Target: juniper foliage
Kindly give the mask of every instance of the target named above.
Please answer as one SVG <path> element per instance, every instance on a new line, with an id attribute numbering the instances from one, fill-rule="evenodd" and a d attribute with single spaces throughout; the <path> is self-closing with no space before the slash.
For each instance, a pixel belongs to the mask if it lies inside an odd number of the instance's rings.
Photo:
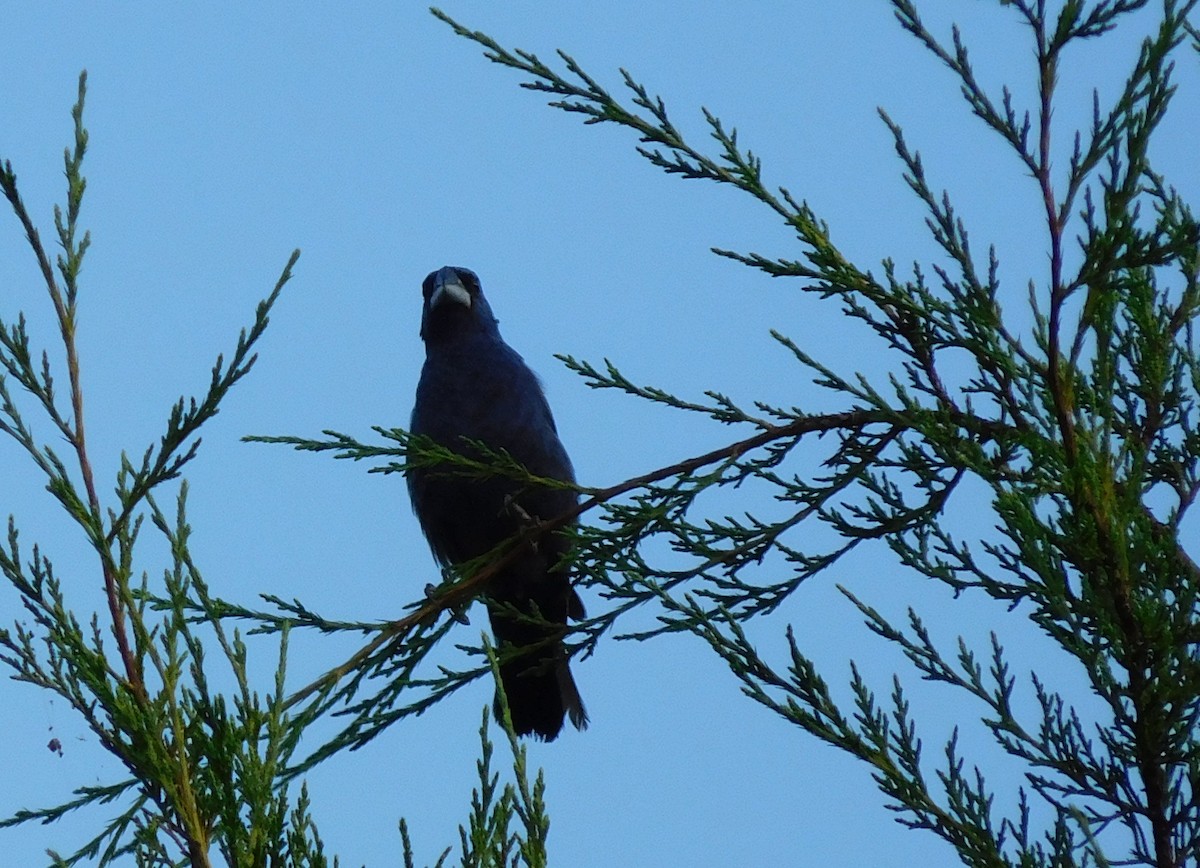
<path id="1" fill-rule="evenodd" d="M 18 677 L 64 698 L 130 772 L 126 781 L 79 789 L 69 803 L 12 817 L 7 824 L 49 819 L 84 806 L 120 805 L 99 835 L 58 864 L 135 855 L 141 864 L 207 864 L 214 849 L 231 864 L 326 864 L 304 792 L 292 801 L 288 782 L 314 764 L 360 745 L 494 669 L 495 656 L 482 644 L 467 669 L 454 671 L 438 654 L 466 606 L 519 548 L 579 520 L 573 558 L 581 583 L 603 602 L 570 638 L 584 657 L 615 636 L 646 642 L 667 633 L 692 633 L 721 658 L 752 701 L 865 764 L 901 823 L 941 836 L 967 865 L 1185 865 L 1200 859 L 1198 605 L 1200 574 L 1184 531 L 1200 486 L 1199 365 L 1194 327 L 1200 308 L 1200 225 L 1182 194 L 1155 167 L 1151 143 L 1176 96 L 1174 63 L 1195 63 L 1200 37 L 1192 22 L 1198 0 L 998 0 L 994 14 L 1016 16 L 1028 32 L 1037 84 L 1032 104 L 979 82 L 959 31 L 942 38 L 925 25 L 913 0 L 891 0 L 896 20 L 957 80 L 968 111 L 1008 147 L 1037 195 L 1048 255 L 1043 271 L 1020 293 L 1000 284 L 1000 251 L 977 255 L 949 196 L 936 191 L 901 125 L 880 113 L 942 259 L 906 271 L 888 259 L 877 271 L 852 262 L 808 203 L 764 181 L 762 163 L 717 116 L 704 112 L 713 147 L 694 146 L 671 120 L 665 102 L 625 71 L 616 96 L 564 52 L 553 65 L 433 13 L 562 111 L 633 132 L 639 153 L 665 173 L 725 185 L 759 203 L 794 232 L 798 251 L 789 258 L 721 249 L 714 251 L 825 300 L 902 361 L 886 379 L 841 375 L 779 330 L 772 335 L 798 365 L 796 405 L 741 404 L 716 391 L 697 401 L 630 381 L 615 364 L 560 357 L 589 384 L 735 429 L 728 445 L 602 488 L 583 488 L 577 510 L 544 517 L 493 553 L 449 572 L 398 620 L 354 624 L 325 617 L 298 601 L 267 598 L 268 607 L 212 599 L 188 551 L 184 485 L 170 517 L 154 496 L 196 456 L 196 432 L 253 363 L 253 349 L 296 256 L 226 362 L 219 358 L 207 394 L 172 407 L 161 441 L 122 466 L 111 506 L 100 498 L 88 455 L 74 337 L 79 270 L 90 239 L 78 229 L 86 145 L 81 78 L 73 147 L 67 151 L 68 204 L 54 222 L 62 253 L 52 264 L 5 163 L 0 181 L 40 267 L 61 332 L 68 395 L 57 394 L 48 355 L 36 352 L 22 317 L 0 329 L 0 430 L 19 443 L 97 554 L 108 607 L 83 627 L 42 549 L 25 554 L 13 519 L 0 568 L 26 608 L 26 619 L 0 632 L 1 661 Z M 860 546 L 888 547 L 904 574 L 990 601 L 1052 641 L 1092 689 L 1082 698 L 1042 675 L 1017 676 L 999 635 L 982 648 L 936 641 L 918 610 L 890 620 L 860 593 L 845 597 L 908 669 L 880 687 L 853 664 L 843 686 L 806 655 L 801 621 L 783 628 L 787 652 L 780 660 L 758 652 L 749 635 L 791 614 L 784 606 Z M 532 786 L 514 741 L 514 785 L 498 787 L 485 715 L 479 789 L 460 837 L 463 864 L 544 864 L 547 827 L 539 778 Z M 1064 52 L 1104 51 L 1109 33 L 1154 8 L 1159 18 L 1115 99 L 1093 98 L 1091 125 L 1076 132 L 1054 123 Z M 956 732 L 931 756 L 906 691 L 914 676 L 940 684 L 970 702 L 999 750 L 1023 766 L 1025 784 L 1011 803 L 997 799 L 981 760 L 964 752 Z M 503 453 L 469 461 L 398 429 L 378 426 L 374 443 L 348 435 L 251 438 L 368 463 L 372 472 L 397 473 L 417 463 L 455 464 L 461 473 L 538 481 Z M 287 635 L 296 629 L 370 634 L 361 651 L 306 687 L 285 686 Z M 249 686 L 238 621 L 280 638 L 280 664 L 272 691 Z M 985 493 L 998 536 L 964 539 L 947 519 L 969 487 Z M 160 581 L 133 579 L 133 553 L 146 516 L 173 553 Z M 734 487 L 753 487 L 773 504 L 770 514 L 727 516 L 719 504 Z M 328 713 L 342 721 L 342 732 L 312 753 L 297 755 L 299 734 Z M 35 438 L 10 383 L 69 445 L 67 458 Z M 214 655 L 239 685 L 228 698 L 208 687 Z M 835 413 L 804 412 L 812 386 L 837 400 Z M 654 627 L 620 631 L 633 610 L 653 612 Z M 400 825 L 406 865 L 414 862 L 405 824 Z M 1067 141 L 1066 166 L 1052 164 Z"/>

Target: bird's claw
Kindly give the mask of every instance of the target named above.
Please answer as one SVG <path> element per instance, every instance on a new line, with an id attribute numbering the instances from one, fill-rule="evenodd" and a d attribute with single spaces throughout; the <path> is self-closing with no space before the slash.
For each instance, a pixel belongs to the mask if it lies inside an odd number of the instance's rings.
<path id="1" fill-rule="evenodd" d="M 526 529 L 537 528 L 541 523 L 539 519 L 533 516 L 517 501 L 513 495 L 509 494 L 505 496 L 502 514 L 515 516 L 522 527 Z M 538 548 L 537 539 L 529 539 L 529 545 L 536 552 Z"/>
<path id="2" fill-rule="evenodd" d="M 457 622 L 464 625 L 470 624 L 466 613 L 467 609 L 466 605 L 457 608 L 448 610 L 450 617 Z M 438 591 L 439 587 L 430 582 L 425 585 L 424 591 L 426 598 L 432 601 L 436 601 L 440 595 Z"/>

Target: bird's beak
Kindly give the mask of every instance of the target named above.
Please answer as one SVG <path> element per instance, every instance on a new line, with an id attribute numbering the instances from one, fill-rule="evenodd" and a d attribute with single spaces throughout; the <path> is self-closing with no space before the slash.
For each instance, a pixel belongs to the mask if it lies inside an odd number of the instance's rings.
<path id="1" fill-rule="evenodd" d="M 433 308 L 445 303 L 456 303 L 468 308 L 472 306 L 471 296 L 454 269 L 447 267 L 438 271 L 435 277 L 434 289 L 429 301 L 429 307 Z"/>

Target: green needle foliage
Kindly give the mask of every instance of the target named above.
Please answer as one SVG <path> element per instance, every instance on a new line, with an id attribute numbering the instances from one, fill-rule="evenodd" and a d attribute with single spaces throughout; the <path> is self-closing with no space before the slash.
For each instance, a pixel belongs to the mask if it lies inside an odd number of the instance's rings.
<path id="1" fill-rule="evenodd" d="M 74 118 L 74 142 L 66 151 L 67 207 L 55 210 L 55 231 L 61 250 L 53 265 L 21 196 L 11 163 L 0 165 L 0 186 L 25 233 L 54 309 L 65 358 L 65 392 L 57 389 L 49 350 L 37 351 L 22 316 L 0 324 L 0 431 L 14 439 L 46 477 L 46 484 L 96 553 L 108 608 L 81 624 L 70 583 L 61 581 L 43 548 L 23 549 L 15 517 L 9 518 L 6 544 L 0 547 L 0 571 L 20 599 L 26 619 L 0 631 L 0 661 L 13 677 L 59 696 L 84 720 L 95 737 L 126 769 L 121 781 L 77 788 L 70 800 L 51 808 L 23 810 L 0 822 L 0 827 L 53 820 L 73 810 L 110 806 L 99 833 L 69 854 L 50 853 L 52 865 L 124 863 L 209 866 L 217 854 L 228 866 L 327 865 L 303 789 L 294 804 L 278 779 L 296 744 L 285 706 L 286 634 L 280 644 L 276 682 L 264 691 L 247 681 L 247 650 L 237 632 L 226 631 L 189 550 L 185 482 L 179 486 L 172 514 L 161 509 L 154 497 L 197 455 L 199 428 L 216 413 L 229 390 L 253 367 L 255 345 L 299 254 L 293 253 L 272 292 L 257 308 L 253 324 L 240 335 L 228 362 L 219 355 L 207 391 L 201 398 L 181 399 L 169 410 L 163 435 L 136 463 L 124 457 L 107 507 L 88 452 L 76 337 L 80 274 L 90 238 L 78 223 L 86 182 L 81 169 L 89 138 L 83 122 L 87 75 L 81 75 Z M 170 560 L 156 583 L 133 570 L 145 518 L 169 546 Z M 62 455 L 35 437 L 23 413 L 30 406 L 48 420 L 67 448 Z M 209 682 L 219 672 L 236 686 L 228 696 L 215 690 Z"/>
<path id="2" fill-rule="evenodd" d="M 483 708 L 480 731 L 481 753 L 476 765 L 480 786 L 472 792 L 469 817 L 466 824 L 459 827 L 460 856 L 458 864 L 464 868 L 545 868 L 547 864 L 547 838 L 550 824 L 544 799 L 545 783 L 540 771 L 531 785 L 528 777 L 526 750 L 513 732 L 507 698 L 500 688 L 499 696 L 507 741 L 513 757 L 513 781 L 500 786 L 500 775 L 492 770 L 494 746 L 489 737 L 491 709 Z M 416 864 L 406 821 L 401 818 L 400 825 L 405 868 L 415 868 Z M 498 679 L 498 657 L 485 634 L 482 645 L 492 676 Z M 440 855 L 433 868 L 443 868 L 453 849 L 449 846 Z"/>

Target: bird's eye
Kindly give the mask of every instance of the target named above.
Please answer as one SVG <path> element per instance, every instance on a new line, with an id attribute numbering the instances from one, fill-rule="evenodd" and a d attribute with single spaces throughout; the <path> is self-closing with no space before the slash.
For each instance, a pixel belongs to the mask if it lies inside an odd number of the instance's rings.
<path id="1" fill-rule="evenodd" d="M 472 271 L 460 268 L 455 270 L 463 284 L 468 290 L 472 296 L 478 294 L 480 290 L 480 281 L 476 274 Z"/>

